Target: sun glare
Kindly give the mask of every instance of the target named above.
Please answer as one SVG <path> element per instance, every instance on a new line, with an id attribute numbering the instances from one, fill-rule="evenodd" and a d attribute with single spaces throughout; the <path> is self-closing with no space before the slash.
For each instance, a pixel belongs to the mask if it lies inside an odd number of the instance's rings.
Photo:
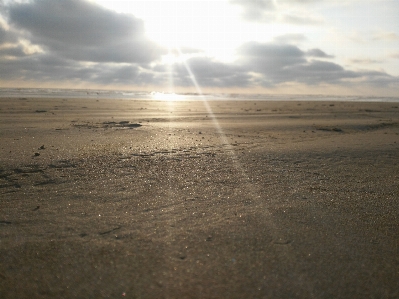
<path id="1" fill-rule="evenodd" d="M 177 63 L 181 63 L 193 56 L 190 54 L 185 54 L 181 53 L 179 48 L 173 49 L 169 48 L 168 54 L 162 56 L 161 61 L 164 64 L 169 66 L 174 64 Z"/>
<path id="2" fill-rule="evenodd" d="M 263 42 L 272 40 L 276 36 L 285 34 L 293 31 L 293 27 L 287 24 L 267 23 L 263 24 L 243 21 L 239 10 L 236 5 L 232 5 L 228 0 L 105 0 L 92 0 L 107 8 L 122 13 L 130 14 L 143 20 L 147 37 L 166 48 L 170 50 L 181 50 L 184 56 L 172 54 L 166 55 L 161 60 L 166 64 L 172 64 L 176 62 L 181 62 L 189 57 L 185 55 L 204 55 L 213 57 L 223 62 L 230 62 L 235 60 L 235 49 L 240 45 L 250 40 Z"/>
<path id="3" fill-rule="evenodd" d="M 95 0 L 101 5 L 119 12 L 131 14 L 145 21 L 145 30 L 148 37 L 163 46 L 170 49 L 188 49 L 192 51 L 200 50 L 204 51 L 209 55 L 225 60 L 232 56 L 236 47 L 246 39 L 239 21 L 239 16 L 233 6 L 229 5 L 228 0 L 173 0 L 129 0 Z"/>
<path id="4" fill-rule="evenodd" d="M 151 95 L 152 99 L 162 101 L 166 101 L 170 102 L 175 101 L 181 101 L 185 100 L 185 97 L 186 96 L 173 93 L 157 92 L 151 92 Z"/>

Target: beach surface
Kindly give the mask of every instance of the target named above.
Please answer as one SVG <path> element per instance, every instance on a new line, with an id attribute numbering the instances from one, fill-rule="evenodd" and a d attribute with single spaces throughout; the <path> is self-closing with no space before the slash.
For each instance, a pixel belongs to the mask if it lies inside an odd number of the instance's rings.
<path id="1" fill-rule="evenodd" d="M 0 98 L 0 298 L 399 298 L 399 103 L 368 102 L 276 101 L 152 101 L 148 100 Z"/>

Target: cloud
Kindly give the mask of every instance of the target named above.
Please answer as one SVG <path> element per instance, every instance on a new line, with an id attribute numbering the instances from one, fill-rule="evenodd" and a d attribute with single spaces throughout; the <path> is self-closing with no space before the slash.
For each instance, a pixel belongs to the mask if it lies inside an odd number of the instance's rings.
<path id="1" fill-rule="evenodd" d="M 249 22 L 256 22 L 271 23 L 275 22 L 292 24 L 297 25 L 317 25 L 322 23 L 322 19 L 311 16 L 308 12 L 304 14 L 302 9 L 293 9 L 296 7 L 292 4 L 302 4 L 320 1 L 318 0 L 309 0 L 305 1 L 295 0 L 276 2 L 279 4 L 288 4 L 289 9 L 286 9 L 287 5 L 276 5 L 274 0 L 228 0 L 231 4 L 240 6 L 242 9 L 242 17 Z"/>
<path id="2" fill-rule="evenodd" d="M 331 55 L 327 55 L 326 53 L 319 49 L 311 49 L 306 52 L 306 55 L 311 57 L 326 58 L 333 58 L 335 57 Z"/>
<path id="3" fill-rule="evenodd" d="M 374 41 L 398 41 L 399 39 L 399 35 L 393 32 L 381 32 L 379 33 L 374 35 L 372 39 Z"/>
<path id="4" fill-rule="evenodd" d="M 77 84 L 85 83 L 100 84 L 105 87 L 110 86 L 148 86 L 152 84 L 161 84 L 165 78 L 149 69 L 145 69 L 136 65 L 132 64 L 98 63 L 85 63 L 59 57 L 52 54 L 43 53 L 30 56 L 26 56 L 17 60 L 0 60 L 0 77 L 4 80 L 13 80 L 18 79 L 27 82 L 55 83 L 56 84 L 62 83 Z"/>
<path id="5" fill-rule="evenodd" d="M 327 1 L 325 0 L 281 0 L 279 1 L 283 3 L 294 4 L 298 4 L 319 3 Z"/>
<path id="6" fill-rule="evenodd" d="M 348 70 L 335 63 L 318 60 L 329 56 L 319 49 L 304 51 L 293 45 L 273 42 L 269 43 L 248 42 L 240 46 L 237 50 L 237 60 L 230 63 L 221 62 L 209 57 L 202 56 L 192 57 L 185 61 L 166 66 L 159 63 L 153 66 L 133 64 L 120 64 L 99 62 L 93 63 L 78 61 L 60 56 L 55 53 L 35 53 L 31 55 L 25 55 L 22 48 L 9 48 L 0 50 L 0 77 L 4 80 L 21 80 L 27 82 L 66 82 L 73 84 L 89 83 L 105 86 L 130 86 L 134 87 L 159 86 L 165 86 L 170 75 L 174 76 L 173 81 L 176 87 L 190 87 L 194 85 L 187 66 L 194 76 L 197 83 L 204 88 L 211 87 L 226 88 L 235 87 L 247 88 L 260 86 L 269 87 L 275 87 L 287 83 L 299 83 L 311 86 L 316 86 L 324 83 L 342 85 L 365 83 L 377 86 L 395 84 L 398 78 L 393 77 L 383 72 L 369 71 L 354 71 Z M 2 55 L 14 55 L 16 59 L 1 59 Z"/>
<path id="7" fill-rule="evenodd" d="M 11 30 L 10 29 L 8 25 L 4 19 L 3 20 L 0 13 L 0 46 L 1 46 L 8 43 L 16 43 L 18 40 L 18 35 L 15 31 Z"/>
<path id="8" fill-rule="evenodd" d="M 238 59 L 231 63 L 220 62 L 208 57 L 192 57 L 185 62 L 194 76 L 197 83 L 202 87 L 255 87 L 259 86 L 268 87 L 275 87 L 287 83 L 297 83 L 312 86 L 327 84 L 346 86 L 353 84 L 371 84 L 377 86 L 392 85 L 398 79 L 383 72 L 373 71 L 358 71 L 348 70 L 336 63 L 320 60 L 320 58 L 334 58 L 318 48 L 305 51 L 293 45 L 274 42 L 265 43 L 249 42 L 240 46 L 237 50 Z M 193 86 L 193 81 L 183 62 L 172 65 L 175 86 Z M 163 72 L 167 75 L 167 67 L 157 68 L 157 72 Z"/>
<path id="9" fill-rule="evenodd" d="M 11 46 L 9 47 L 5 47 L 0 49 L 0 57 L 21 57 L 26 56 L 26 54 L 21 46 Z"/>
<path id="10" fill-rule="evenodd" d="M 313 49 L 306 52 L 293 45 L 270 43 L 249 42 L 238 48 L 238 52 L 239 58 L 237 62 L 249 72 L 254 72 L 258 74 L 258 83 L 264 86 L 270 87 L 289 82 L 303 83 L 310 86 L 326 83 L 331 84 L 346 84 L 356 79 L 359 82 L 378 82 L 381 84 L 391 84 L 396 78 L 383 72 L 379 72 L 367 71 L 357 72 L 345 69 L 336 63 L 323 61 L 315 59 L 308 59 L 307 57 L 330 57 L 319 49 Z"/>
<path id="11" fill-rule="evenodd" d="M 308 16 L 304 16 L 299 12 L 296 13 L 298 14 L 283 14 L 280 18 L 280 22 L 285 23 L 296 25 L 318 25 L 324 22 L 321 19 L 307 15 Z"/>
<path id="12" fill-rule="evenodd" d="M 351 59 L 350 62 L 356 64 L 370 64 L 383 63 L 383 61 L 382 60 L 378 60 L 366 58 L 367 59 Z"/>
<path id="13" fill-rule="evenodd" d="M 158 84 L 162 83 L 163 78 L 157 78 L 156 73 L 141 68 L 134 65 L 129 65 L 99 64 L 87 69 L 91 75 L 91 83 L 106 85 L 113 85 L 111 86 L 120 85 L 133 85 L 137 87 L 148 86 L 154 84 Z"/>
<path id="14" fill-rule="evenodd" d="M 18 3 L 13 2 L 3 12 L 7 11 L 8 15 L 0 25 L 0 77 L 4 80 L 18 80 L 28 82 L 80 84 L 85 83 L 100 84 L 104 86 L 120 85 L 143 86 L 162 83 L 165 79 L 160 74 L 149 67 L 150 63 L 157 61 L 164 52 L 160 47 L 146 38 L 143 21 L 131 15 L 121 14 L 108 10 L 88 1 L 68 0 L 53 1 L 49 0 L 38 0 L 31 2 Z M 188 52 L 196 52 L 192 49 L 187 49 Z"/>
<path id="15" fill-rule="evenodd" d="M 0 26 L 0 45 L 4 43 L 6 39 L 7 35 L 7 33 L 5 29 Z"/>
<path id="16" fill-rule="evenodd" d="M 283 43 L 287 44 L 296 43 L 302 42 L 306 40 L 306 37 L 302 34 L 286 34 L 282 35 L 274 37 L 274 41 L 279 43 Z"/>
<path id="17" fill-rule="evenodd" d="M 358 72 L 360 73 L 362 82 L 366 84 L 367 86 L 382 87 L 389 87 L 387 86 L 395 87 L 399 87 L 399 77 L 392 76 L 384 72 L 380 71 L 371 71 L 365 70 L 360 72 Z"/>
<path id="18" fill-rule="evenodd" d="M 129 86 L 133 88 L 151 86 L 167 86 L 170 73 L 176 86 L 193 87 L 193 79 L 188 71 L 187 66 L 195 77 L 196 82 L 202 87 L 230 88 L 275 87 L 280 85 L 297 83 L 312 86 L 326 84 L 334 84 L 338 86 L 354 84 L 368 84 L 379 86 L 397 84 L 398 78 L 389 75 L 382 71 L 349 70 L 336 63 L 325 60 L 335 58 L 318 48 L 303 50 L 297 44 L 307 40 L 303 34 L 288 34 L 275 37 L 270 43 L 246 42 L 236 49 L 236 59 L 230 63 L 218 61 L 214 58 L 205 56 L 205 52 L 200 49 L 184 48 L 179 52 L 170 52 L 178 61 L 187 60 L 166 65 L 162 63 L 161 56 L 168 53 L 145 36 L 143 21 L 131 15 L 117 13 L 85 0 L 37 0 L 29 2 L 13 2 L 0 13 L 9 13 L 0 23 L 0 79 L 9 81 L 51 83 L 55 84 L 64 83 L 73 86 L 88 84 L 97 84 L 105 87 Z M 257 1 L 231 0 L 231 3 L 242 6 L 248 15 L 256 16 L 255 9 L 259 7 L 262 17 L 269 16 L 274 19 L 277 9 L 273 1 Z M 398 57 L 395 51 L 393 58 Z M 174 60 L 173 56 L 168 63 Z"/>
<path id="19" fill-rule="evenodd" d="M 175 84 L 182 86 L 192 86 L 193 82 L 187 69 L 187 66 L 194 76 L 196 81 L 200 86 L 209 87 L 244 87 L 249 86 L 252 76 L 247 73 L 247 71 L 240 66 L 230 63 L 224 63 L 216 61 L 214 59 L 206 57 L 194 57 L 189 59 L 184 63 L 177 63 L 173 66 L 174 72 L 173 72 Z"/>
<path id="20" fill-rule="evenodd" d="M 335 63 L 316 60 L 312 60 L 304 64 L 300 64 L 291 66 L 287 71 L 287 75 L 286 80 L 294 81 L 308 84 L 309 85 L 317 85 L 321 83 L 330 83 L 336 84 L 345 79 L 350 79 L 360 77 L 360 74 L 355 72 L 346 70 L 341 66 Z"/>
<path id="21" fill-rule="evenodd" d="M 277 70 L 281 70 L 288 66 L 304 63 L 306 62 L 304 53 L 296 46 L 285 44 L 266 43 L 248 42 L 239 47 L 237 50 L 239 57 L 239 63 L 248 67 L 253 71 L 261 73 L 268 73 Z"/>
<path id="22" fill-rule="evenodd" d="M 275 10 L 275 5 L 273 0 L 230 0 L 230 3 L 233 4 L 241 6 L 243 10 L 243 15 L 244 19 L 251 21 L 257 21 L 264 20 L 268 16 L 267 13 Z"/>
<path id="23" fill-rule="evenodd" d="M 159 58 L 163 51 L 160 47 L 146 38 L 143 21 L 130 15 L 113 12 L 91 2 L 80 0 L 63 0 L 59 1 L 45 0 L 37 0 L 29 3 L 14 3 L 9 8 L 9 19 L 12 25 L 19 29 L 29 33 L 29 37 L 33 43 L 38 44 L 52 52 L 63 57 L 80 61 L 129 63 L 148 63 Z"/>

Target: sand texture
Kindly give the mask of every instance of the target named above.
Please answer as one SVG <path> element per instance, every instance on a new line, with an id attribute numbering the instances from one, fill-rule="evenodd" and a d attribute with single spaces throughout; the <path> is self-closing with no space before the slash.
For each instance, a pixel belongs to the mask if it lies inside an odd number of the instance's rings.
<path id="1" fill-rule="evenodd" d="M 0 98 L 0 194 L 0 298 L 399 298 L 399 103 L 214 101 L 210 103 L 125 100 Z"/>

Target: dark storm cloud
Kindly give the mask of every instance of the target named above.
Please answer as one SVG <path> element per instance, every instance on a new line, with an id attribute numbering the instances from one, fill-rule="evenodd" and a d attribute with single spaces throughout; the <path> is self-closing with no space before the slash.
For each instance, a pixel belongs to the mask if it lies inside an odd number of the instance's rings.
<path id="1" fill-rule="evenodd" d="M 144 26 L 143 21 L 131 15 L 115 13 L 91 2 L 79 0 L 38 0 L 28 3 L 17 3 L 9 6 L 9 21 L 17 28 L 29 32 L 32 43 L 38 44 L 51 51 L 66 58 L 80 61 L 142 63 L 147 63 L 159 58 L 162 52 L 161 48 L 146 38 L 144 34 Z"/>

